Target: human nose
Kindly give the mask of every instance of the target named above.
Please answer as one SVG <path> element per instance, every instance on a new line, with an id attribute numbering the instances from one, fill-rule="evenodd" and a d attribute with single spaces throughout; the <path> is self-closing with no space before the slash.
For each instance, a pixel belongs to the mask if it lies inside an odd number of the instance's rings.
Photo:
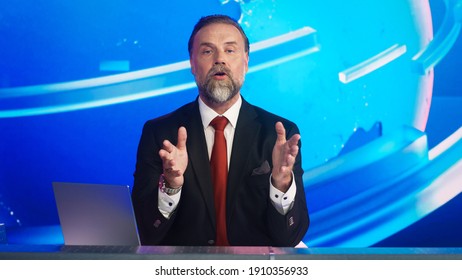
<path id="1" fill-rule="evenodd" d="M 225 57 L 225 53 L 222 51 L 218 51 L 217 53 L 216 51 L 215 64 L 221 64 L 225 65 L 226 63 Z"/>

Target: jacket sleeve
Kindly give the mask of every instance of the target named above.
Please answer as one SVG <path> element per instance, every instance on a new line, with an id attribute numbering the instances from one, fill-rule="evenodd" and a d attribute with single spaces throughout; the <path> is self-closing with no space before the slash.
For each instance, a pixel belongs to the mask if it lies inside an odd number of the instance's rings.
<path id="1" fill-rule="evenodd" d="M 308 229 L 310 221 L 306 203 L 306 200 L 302 176 L 303 176 L 303 170 L 301 164 L 301 142 L 298 143 L 300 148 L 293 168 L 294 178 L 297 190 L 293 206 L 286 215 L 281 215 L 274 206 L 268 207 L 267 218 L 267 224 L 269 228 L 269 233 L 275 245 L 275 246 L 294 247 L 302 240 Z M 287 130 L 287 137 L 289 138 L 294 134 L 299 133 L 298 128 L 293 124 L 289 128 L 285 122 L 284 125 Z"/>
<path id="2" fill-rule="evenodd" d="M 162 172 L 162 162 L 158 154 L 162 140 L 157 139 L 154 134 L 156 127 L 152 121 L 148 121 L 144 126 L 138 147 L 136 167 L 134 175 L 134 184 L 132 192 L 132 198 L 140 239 L 142 245 L 156 245 L 161 243 L 168 231 L 175 217 L 175 213 L 173 213 L 170 219 L 166 219 L 160 212 L 158 208 L 158 184 L 159 178 Z"/>

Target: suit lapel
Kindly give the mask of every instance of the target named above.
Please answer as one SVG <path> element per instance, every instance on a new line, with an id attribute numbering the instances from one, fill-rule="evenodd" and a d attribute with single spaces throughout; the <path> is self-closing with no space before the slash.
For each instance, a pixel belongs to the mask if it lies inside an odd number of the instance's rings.
<path id="1" fill-rule="evenodd" d="M 187 131 L 187 147 L 189 159 L 189 165 L 204 199 L 208 212 L 214 227 L 215 227 L 215 216 L 213 194 L 213 188 L 211 178 L 211 174 L 207 148 L 203 127 L 197 100 L 192 105 L 192 106 L 187 112 L 185 118 L 185 124 Z"/>
<path id="2" fill-rule="evenodd" d="M 252 106 L 243 99 L 235 132 L 231 157 L 228 179 L 227 198 L 227 202 L 228 222 L 234 210 L 235 202 L 238 191 L 244 184 L 242 182 L 245 171 L 249 170 L 248 163 L 248 157 L 251 153 L 250 150 L 256 148 L 252 145 L 256 136 L 259 132 L 261 128 L 260 123 L 256 121 L 257 114 L 256 113 Z"/>
<path id="3" fill-rule="evenodd" d="M 262 125 L 256 121 L 257 115 L 252 106 L 243 99 L 235 132 L 228 177 L 227 198 L 227 217 L 228 223 L 234 209 L 236 197 L 239 189 L 243 186 L 242 182 L 245 170 L 249 170 L 248 163 L 248 158 L 251 149 L 255 148 L 252 144 Z M 213 187 L 211 179 L 211 172 L 203 126 L 198 105 L 197 100 L 185 111 L 184 120 L 188 135 L 187 142 L 187 146 L 191 171 L 194 175 L 207 207 L 209 215 L 214 227 L 216 227 L 213 192 Z"/>

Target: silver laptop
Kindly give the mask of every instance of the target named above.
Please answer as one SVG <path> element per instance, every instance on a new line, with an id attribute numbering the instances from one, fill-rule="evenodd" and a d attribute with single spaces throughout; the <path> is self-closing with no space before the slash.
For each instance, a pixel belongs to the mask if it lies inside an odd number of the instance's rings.
<path id="1" fill-rule="evenodd" d="M 138 246 L 140 243 L 131 199 L 129 187 L 121 185 L 87 184 L 73 183 L 53 182 L 53 189 L 54 193 L 65 245 L 107 245 Z"/>

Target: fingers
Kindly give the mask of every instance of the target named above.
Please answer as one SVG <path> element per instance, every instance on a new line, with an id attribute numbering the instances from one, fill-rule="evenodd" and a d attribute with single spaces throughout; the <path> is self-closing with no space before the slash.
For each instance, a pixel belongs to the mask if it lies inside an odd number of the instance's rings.
<path id="1" fill-rule="evenodd" d="M 159 156 L 164 160 L 169 160 L 170 157 L 171 159 L 171 154 L 174 150 L 174 146 L 167 140 L 164 140 L 162 149 L 159 150 Z"/>
<path id="2" fill-rule="evenodd" d="M 285 155 L 280 163 L 280 172 L 283 173 L 287 172 L 291 172 L 293 167 L 294 166 L 296 157 L 298 153 L 298 150 L 293 153 L 288 153 Z"/>
<path id="3" fill-rule="evenodd" d="M 166 171 L 173 171 L 173 167 L 175 166 L 175 161 L 171 152 L 168 152 L 168 147 L 167 149 L 164 145 L 164 149 L 161 149 L 159 152 L 159 156 L 161 157 L 163 164 L 163 169 Z"/>
<path id="4" fill-rule="evenodd" d="M 178 130 L 178 137 L 176 146 L 172 144 L 169 140 L 164 140 L 162 143 L 162 147 L 159 151 L 159 155 L 162 160 L 164 172 L 166 176 L 173 177 L 177 177 L 182 175 L 186 164 L 185 161 L 184 156 L 186 153 L 186 147 L 187 133 L 185 127 L 180 127 Z"/>
<path id="5" fill-rule="evenodd" d="M 287 141 L 289 153 L 291 155 L 294 157 L 298 154 L 299 148 L 298 144 L 300 139 L 301 138 L 299 134 L 295 134 Z"/>
<path id="6" fill-rule="evenodd" d="M 293 166 L 295 162 L 296 157 L 298 153 L 298 149 L 291 149 L 289 153 L 287 154 L 286 159 L 287 166 Z"/>
<path id="7" fill-rule="evenodd" d="M 298 148 L 298 143 L 301 137 L 300 134 L 295 134 L 287 141 L 289 144 L 289 146 L 297 146 Z"/>
<path id="8" fill-rule="evenodd" d="M 187 132 L 185 128 L 184 127 L 180 127 L 178 131 L 178 141 L 177 146 L 173 145 L 169 140 L 164 140 L 163 142 L 163 146 L 159 153 L 160 157 L 164 159 L 168 159 L 169 154 L 172 154 L 177 149 L 181 150 L 185 150 L 186 148 Z"/>
<path id="9" fill-rule="evenodd" d="M 275 126 L 276 131 L 277 135 L 277 142 L 279 142 L 284 143 L 286 140 L 286 132 L 284 127 L 282 123 L 281 122 L 277 122 Z"/>
<path id="10" fill-rule="evenodd" d="M 295 159 L 298 154 L 299 150 L 298 144 L 300 139 L 300 134 L 295 134 L 291 136 L 287 141 L 286 138 L 286 130 L 281 122 L 276 122 L 275 129 L 277 134 L 277 138 L 275 146 L 276 151 L 279 151 L 280 157 L 279 165 L 281 169 L 281 172 L 290 171 L 295 162 Z"/>
<path id="11" fill-rule="evenodd" d="M 300 134 L 294 134 L 290 139 L 286 141 L 286 131 L 282 123 L 281 122 L 277 122 L 275 126 L 276 131 L 277 135 L 277 142 L 279 142 L 281 144 L 288 142 L 288 146 L 290 147 L 297 146 L 298 148 L 298 141 L 301 139 Z"/>
<path id="12" fill-rule="evenodd" d="M 181 150 L 187 149 L 186 148 L 187 132 L 185 127 L 180 127 L 178 131 L 178 141 L 177 148 Z"/>

